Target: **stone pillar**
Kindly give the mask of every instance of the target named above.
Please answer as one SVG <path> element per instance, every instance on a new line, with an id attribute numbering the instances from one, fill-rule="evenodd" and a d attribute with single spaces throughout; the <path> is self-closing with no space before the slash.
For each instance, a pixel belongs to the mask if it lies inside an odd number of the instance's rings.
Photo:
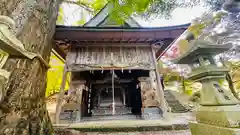
<path id="1" fill-rule="evenodd" d="M 156 88 L 153 87 L 151 83 L 151 78 L 149 77 L 141 77 L 137 79 L 140 81 L 141 94 L 142 98 L 142 117 L 145 119 L 157 119 L 161 118 L 161 112 L 159 106 L 159 102 L 156 95 Z"/>
<path id="2" fill-rule="evenodd" d="M 240 135 L 240 105 L 239 107 L 240 102 L 231 92 L 229 88 L 225 88 L 221 85 L 219 81 L 226 79 L 226 73 L 230 71 L 223 67 L 218 67 L 211 57 L 217 54 L 219 54 L 232 48 L 232 44 L 227 44 L 217 45 L 211 42 L 196 40 L 192 46 L 195 46 L 175 60 L 177 64 L 190 64 L 192 65 L 196 63 L 199 66 L 192 66 L 192 72 L 187 75 L 189 80 L 197 81 L 202 83 L 202 88 L 200 91 L 200 106 L 196 112 L 196 118 L 197 122 L 190 122 L 189 126 L 191 131 L 192 135 Z M 211 63 L 206 64 L 207 60 Z"/>
<path id="3" fill-rule="evenodd" d="M 240 107 L 239 105 L 240 103 L 233 95 L 229 90 L 224 89 L 218 81 L 218 78 L 214 79 L 212 78 L 211 80 L 207 79 L 205 80 L 201 80 L 202 84 L 201 96 L 201 100 L 200 102 L 201 106 L 197 109 L 196 116 L 197 122 L 190 122 L 189 126 L 193 135 L 203 135 L 201 134 L 208 135 L 216 134 L 221 135 L 240 135 Z"/>

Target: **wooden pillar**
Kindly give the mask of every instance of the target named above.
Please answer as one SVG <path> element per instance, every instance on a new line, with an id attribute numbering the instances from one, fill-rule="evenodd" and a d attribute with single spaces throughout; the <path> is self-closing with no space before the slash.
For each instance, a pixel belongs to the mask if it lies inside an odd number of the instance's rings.
<path id="1" fill-rule="evenodd" d="M 140 83 L 141 92 L 142 102 L 142 108 L 156 107 L 160 106 L 159 105 L 157 97 L 159 96 L 156 96 L 156 91 L 155 89 L 151 87 L 151 84 L 150 77 L 139 77 L 138 79 Z"/>
<path id="2" fill-rule="evenodd" d="M 88 115 L 90 113 L 91 109 L 91 103 L 92 89 L 92 84 L 89 85 L 89 89 L 88 102 Z"/>
<path id="3" fill-rule="evenodd" d="M 123 104 L 126 105 L 126 96 L 125 89 L 122 89 L 123 99 Z"/>
<path id="4" fill-rule="evenodd" d="M 114 76 L 115 74 L 113 69 L 112 71 L 112 101 L 113 99 L 112 104 L 112 113 L 114 116 L 115 112 L 115 98 L 114 89 L 115 91 L 114 84 Z"/>
<path id="5" fill-rule="evenodd" d="M 101 99 L 101 90 L 98 90 L 98 106 L 99 106 L 101 102 L 100 103 Z"/>
<path id="6" fill-rule="evenodd" d="M 64 91 L 66 83 L 67 77 L 67 68 L 66 63 L 64 69 L 63 74 L 62 81 L 59 93 L 58 94 L 56 106 L 56 116 L 55 118 L 56 124 L 59 124 L 59 119 L 61 111 L 62 104 L 62 100 L 64 97 Z"/>
<path id="7" fill-rule="evenodd" d="M 83 94 L 84 84 L 80 84 L 80 85 L 77 89 L 77 93 L 79 106 L 78 111 L 78 117 L 77 122 L 80 122 L 81 121 L 82 111 L 82 102 Z"/>
<path id="8" fill-rule="evenodd" d="M 160 101 L 160 105 L 163 112 L 163 116 L 167 111 L 166 101 L 164 97 L 164 93 L 161 83 L 159 71 L 159 67 L 158 67 L 156 58 L 156 54 L 154 50 L 154 48 L 155 47 L 151 46 L 152 53 L 153 63 L 155 67 L 156 78 L 157 82 L 157 88 L 159 95 Z"/>

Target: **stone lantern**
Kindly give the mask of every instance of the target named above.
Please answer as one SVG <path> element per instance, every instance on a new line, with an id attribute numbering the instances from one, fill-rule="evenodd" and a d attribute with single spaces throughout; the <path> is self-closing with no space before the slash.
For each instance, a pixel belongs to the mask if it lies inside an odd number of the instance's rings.
<path id="1" fill-rule="evenodd" d="M 198 81 L 202 83 L 202 88 L 200 92 L 201 96 L 200 101 L 200 106 L 197 110 L 196 115 L 197 122 L 191 122 L 189 124 L 192 135 L 240 135 L 240 107 L 239 105 L 240 101 L 231 93 L 230 89 L 226 89 L 221 86 L 219 80 L 224 79 L 227 71 L 229 70 L 223 67 L 218 67 L 214 61 L 213 56 L 228 50 L 233 46 L 229 44 L 219 45 L 215 45 L 207 42 L 201 41 L 194 41 L 192 48 L 184 54 L 182 54 L 179 58 L 175 60 L 175 63 L 180 64 L 188 64 L 192 66 L 192 72 L 188 75 L 188 79 L 195 81 Z"/>

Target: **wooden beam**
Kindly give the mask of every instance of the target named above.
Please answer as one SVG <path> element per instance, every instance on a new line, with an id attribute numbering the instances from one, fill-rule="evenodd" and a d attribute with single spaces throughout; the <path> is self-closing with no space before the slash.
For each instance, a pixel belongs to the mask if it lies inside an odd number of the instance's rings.
<path id="1" fill-rule="evenodd" d="M 87 71 L 94 70 L 99 70 L 97 71 L 106 70 L 123 70 L 121 69 L 128 70 L 152 70 L 155 68 L 143 67 L 123 67 L 125 68 L 117 67 L 107 67 L 99 68 L 101 67 L 97 68 L 87 67 L 83 68 L 79 65 L 80 66 L 76 65 L 69 65 L 69 67 L 68 71 L 73 72 Z"/>
<path id="2" fill-rule="evenodd" d="M 156 77 L 157 83 L 157 87 L 159 94 L 160 100 L 160 104 L 161 108 L 163 111 L 163 117 L 167 111 L 167 107 L 164 95 L 164 93 L 161 83 L 160 79 L 160 75 L 158 71 L 159 71 L 157 64 L 156 56 L 153 46 L 151 47 L 152 51 L 152 55 L 153 61 L 155 68 Z"/>
<path id="3" fill-rule="evenodd" d="M 129 43 L 127 44 L 122 42 L 120 43 L 111 43 L 107 42 L 109 43 L 94 43 L 88 44 L 84 43 L 80 44 L 72 44 L 72 48 L 83 47 L 87 47 L 85 46 L 92 47 L 97 47 L 106 46 L 121 47 L 119 46 L 126 47 L 136 47 L 134 46 L 143 47 L 147 47 L 151 46 L 150 44 L 142 43 Z"/>
<path id="4" fill-rule="evenodd" d="M 64 91 L 66 83 L 67 77 L 67 72 L 66 67 L 67 69 L 66 65 L 65 65 L 63 73 L 62 81 L 60 89 L 60 92 L 58 94 L 56 106 L 56 116 L 55 118 L 56 124 L 59 124 L 60 120 L 59 119 L 61 111 L 62 104 L 62 100 L 64 97 Z"/>
<path id="5" fill-rule="evenodd" d="M 94 87 L 97 88 L 112 88 L 112 84 L 95 84 Z M 128 85 L 118 84 L 113 85 L 116 87 L 114 88 L 124 88 L 122 87 L 126 86 Z"/>
<path id="6" fill-rule="evenodd" d="M 61 59 L 65 59 L 66 58 L 66 54 L 58 47 L 60 46 L 57 46 L 55 42 L 54 42 L 52 46 L 53 46 L 53 51 L 54 49 L 57 53 L 58 54 L 63 58 Z"/>
<path id="7" fill-rule="evenodd" d="M 52 53 L 60 60 L 64 63 L 65 63 L 65 59 L 61 58 L 63 57 L 59 55 L 56 51 L 57 50 L 52 49 Z"/>
<path id="8" fill-rule="evenodd" d="M 85 84 L 86 82 L 86 80 L 75 80 L 70 82 L 72 83 L 70 84 Z"/>
<path id="9" fill-rule="evenodd" d="M 162 55 L 170 48 L 173 42 L 175 42 L 174 39 L 167 39 L 169 40 L 163 42 L 165 43 L 160 47 L 156 53 L 156 57 L 158 61 Z"/>
<path id="10" fill-rule="evenodd" d="M 117 83 L 128 83 L 132 81 L 134 79 L 119 79 L 121 80 L 116 80 Z M 103 84 L 109 82 L 106 80 L 97 80 L 93 82 L 91 83 L 93 84 Z"/>

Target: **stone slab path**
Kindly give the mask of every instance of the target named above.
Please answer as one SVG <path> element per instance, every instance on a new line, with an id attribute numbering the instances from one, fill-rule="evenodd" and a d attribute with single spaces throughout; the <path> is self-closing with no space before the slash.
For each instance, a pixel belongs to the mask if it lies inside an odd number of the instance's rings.
<path id="1" fill-rule="evenodd" d="M 129 125 L 137 125 L 141 124 L 146 125 L 150 124 L 150 125 L 155 123 L 160 124 L 166 125 L 175 124 L 186 124 L 190 121 L 195 121 L 195 117 L 193 113 L 191 112 L 189 113 L 167 113 L 165 117 L 160 119 L 154 120 L 115 120 L 97 121 L 85 121 L 77 123 L 69 123 L 53 124 L 56 127 L 78 127 L 93 126 L 100 125 L 98 126 L 105 125 L 118 125 L 116 124 L 122 125 L 120 124 Z"/>
<path id="2" fill-rule="evenodd" d="M 88 131 L 95 132 L 107 132 L 109 131 L 116 132 L 125 130 L 129 132 L 136 131 L 153 131 L 172 130 L 184 130 L 188 129 L 188 125 L 189 121 L 194 121 L 193 117 L 191 113 L 173 114 L 166 114 L 168 115 L 164 118 L 155 120 L 122 120 L 102 121 L 94 121 L 84 122 L 69 124 L 60 124 L 54 125 L 55 128 L 70 129 L 74 129 L 85 132 L 90 132 Z"/>
<path id="3" fill-rule="evenodd" d="M 184 131 L 166 131 L 150 132 L 126 132 L 120 133 L 122 132 L 116 133 L 87 133 L 84 135 L 191 135 L 190 131 L 186 130 L 182 130 Z"/>
<path id="4" fill-rule="evenodd" d="M 77 131 L 67 132 L 68 133 L 64 132 L 59 132 L 55 134 L 58 135 L 191 135 L 190 131 L 188 130 L 176 130 L 178 131 L 173 130 L 171 131 L 162 131 L 146 132 L 110 132 L 112 133 L 104 132 L 81 132 Z"/>

